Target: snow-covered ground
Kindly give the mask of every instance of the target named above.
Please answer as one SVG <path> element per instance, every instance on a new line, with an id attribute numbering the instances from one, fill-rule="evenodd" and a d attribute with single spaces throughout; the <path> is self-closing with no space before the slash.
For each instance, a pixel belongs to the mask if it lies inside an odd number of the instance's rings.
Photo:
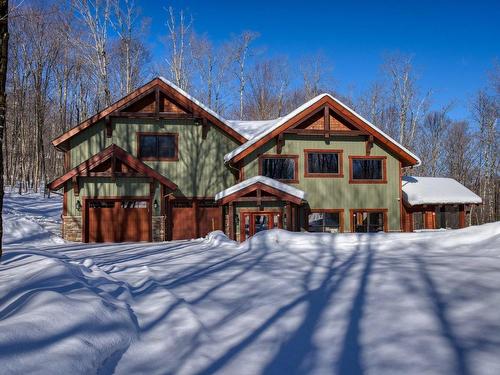
<path id="1" fill-rule="evenodd" d="M 461 230 L 403 234 L 345 235 L 291 233 L 275 230 L 259 234 L 242 244 L 233 243 L 218 231 L 203 239 L 154 244 L 87 245 L 63 242 L 55 232 L 61 203 L 58 196 L 45 201 L 41 196 L 30 195 L 22 197 L 6 196 L 6 246 L 0 265 L 0 373 L 37 374 L 214 374 L 489 374 L 500 374 L 500 222 Z"/>

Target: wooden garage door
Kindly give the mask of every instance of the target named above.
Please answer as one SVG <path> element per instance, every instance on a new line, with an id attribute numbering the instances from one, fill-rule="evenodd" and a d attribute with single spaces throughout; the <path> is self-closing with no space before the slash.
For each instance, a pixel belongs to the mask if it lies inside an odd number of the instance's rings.
<path id="1" fill-rule="evenodd" d="M 199 200 L 195 202 L 191 199 L 185 200 L 174 201 L 172 208 L 172 239 L 176 240 L 197 238 L 206 236 L 210 232 L 214 230 L 222 230 L 222 217 L 221 208 L 215 204 L 214 200 Z"/>
<path id="2" fill-rule="evenodd" d="M 142 200 L 115 200 L 101 199 L 88 201 L 87 222 L 87 237 L 89 242 L 126 242 L 149 241 L 150 228 L 151 222 L 149 212 L 149 202 Z"/>

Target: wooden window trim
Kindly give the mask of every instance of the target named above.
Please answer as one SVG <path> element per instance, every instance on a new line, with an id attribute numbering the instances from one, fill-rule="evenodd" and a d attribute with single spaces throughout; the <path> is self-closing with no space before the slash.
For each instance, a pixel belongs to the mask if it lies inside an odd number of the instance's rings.
<path id="1" fill-rule="evenodd" d="M 344 178 L 343 169 L 343 150 L 319 149 L 304 149 L 304 177 L 315 178 Z M 338 154 L 339 172 L 337 173 L 308 173 L 308 157 L 309 153 L 315 153 L 328 154 L 326 153 Z"/>
<path id="2" fill-rule="evenodd" d="M 309 225 L 308 218 L 309 214 L 316 213 L 339 213 L 339 233 L 343 233 L 345 229 L 344 222 L 344 209 L 311 209 L 306 211 L 306 218 L 305 222 L 306 230 L 309 230 Z"/>
<path id="3" fill-rule="evenodd" d="M 294 170 L 294 178 L 292 179 L 275 179 L 278 181 L 285 183 L 299 183 L 298 174 L 298 161 L 299 157 L 298 155 L 284 154 L 263 154 L 258 157 L 259 161 L 259 166 L 258 171 L 259 169 L 259 175 L 263 176 L 262 170 L 264 169 L 262 167 L 263 159 L 281 159 L 288 158 L 293 159 L 295 163 Z"/>
<path id="4" fill-rule="evenodd" d="M 386 208 L 359 208 L 355 209 L 351 209 L 349 210 L 350 214 L 350 232 L 355 233 L 354 228 L 355 230 L 354 214 L 357 212 L 365 212 L 370 213 L 379 212 L 383 213 L 383 218 L 384 222 L 383 226 L 384 232 L 388 232 L 388 209 Z"/>
<path id="5" fill-rule="evenodd" d="M 179 161 L 178 138 L 178 133 L 170 132 L 136 132 L 136 154 L 138 159 L 142 161 Z M 141 157 L 140 150 L 140 136 L 174 136 L 175 152 L 175 157 L 158 157 L 160 158 L 152 157 Z"/>
<path id="6" fill-rule="evenodd" d="M 349 184 L 387 184 L 387 156 L 354 156 L 350 155 L 349 158 Z M 360 159 L 382 160 L 382 180 L 360 179 L 353 179 L 353 160 L 357 160 Z"/>

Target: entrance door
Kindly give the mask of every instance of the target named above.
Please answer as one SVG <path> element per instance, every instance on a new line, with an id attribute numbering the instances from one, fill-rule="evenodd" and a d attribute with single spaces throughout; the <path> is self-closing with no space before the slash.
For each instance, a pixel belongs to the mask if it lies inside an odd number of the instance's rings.
<path id="1" fill-rule="evenodd" d="M 130 242 L 149 241 L 151 222 L 149 212 L 149 202 L 144 200 L 94 199 L 87 202 L 86 237 L 89 242 Z"/>
<path id="2" fill-rule="evenodd" d="M 245 240 L 250 237 L 259 232 L 262 231 L 275 228 L 282 228 L 281 216 L 280 212 L 267 212 L 258 211 L 254 212 L 241 212 L 240 231 L 241 241 Z"/>

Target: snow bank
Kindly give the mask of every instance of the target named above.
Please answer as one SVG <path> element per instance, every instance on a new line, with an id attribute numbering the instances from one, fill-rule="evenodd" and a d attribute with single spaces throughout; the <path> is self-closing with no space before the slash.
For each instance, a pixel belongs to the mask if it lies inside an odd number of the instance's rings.
<path id="1" fill-rule="evenodd" d="M 500 371 L 500 236 L 500 222 L 458 230 L 418 233 L 333 234 L 323 233 L 295 233 L 279 230 L 261 232 L 240 245 L 219 232 L 213 232 L 203 239 L 163 243 L 93 244 L 55 244 L 6 246 L 0 265 L 0 361 L 3 374 L 47 373 L 52 374 L 216 374 L 462 374 L 497 375 Z"/>

